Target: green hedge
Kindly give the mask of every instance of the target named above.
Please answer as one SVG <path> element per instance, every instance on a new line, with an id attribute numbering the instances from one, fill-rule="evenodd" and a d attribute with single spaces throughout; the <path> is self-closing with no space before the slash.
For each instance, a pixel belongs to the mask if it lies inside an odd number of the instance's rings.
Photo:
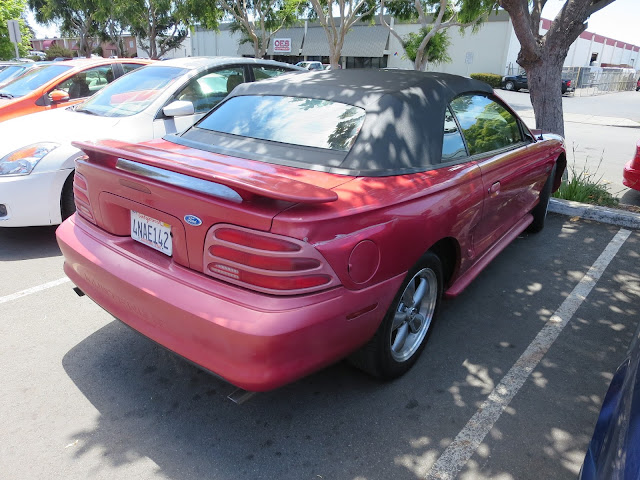
<path id="1" fill-rule="evenodd" d="M 501 82 L 502 78 L 500 75 L 488 73 L 474 73 L 469 76 L 474 79 L 485 82 L 495 89 L 501 87 Z"/>
<path id="2" fill-rule="evenodd" d="M 45 52 L 47 56 L 46 60 L 52 60 L 58 57 L 66 57 L 71 58 L 75 56 L 73 51 L 62 46 L 55 44 L 50 46 L 50 48 Z"/>

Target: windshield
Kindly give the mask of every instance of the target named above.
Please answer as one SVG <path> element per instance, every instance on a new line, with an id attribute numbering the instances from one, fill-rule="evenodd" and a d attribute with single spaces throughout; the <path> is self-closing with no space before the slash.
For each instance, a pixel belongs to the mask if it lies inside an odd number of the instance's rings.
<path id="1" fill-rule="evenodd" d="M 231 98 L 198 123 L 196 127 L 218 132 L 289 144 L 343 151 L 349 151 L 364 121 L 365 109 L 341 103 L 317 99 L 279 96 L 238 96 Z"/>
<path id="2" fill-rule="evenodd" d="M 122 117 L 134 115 L 144 110 L 159 96 L 165 91 L 166 87 L 188 72 L 188 69 L 175 67 L 147 66 L 133 71 L 107 86 L 76 109 L 77 112 L 83 112 L 106 117 Z"/>
<path id="3" fill-rule="evenodd" d="M 24 96 L 72 68 L 66 65 L 47 65 L 49 66 L 36 67 L 24 75 L 4 87 L 0 91 L 0 96 L 12 98 Z"/>

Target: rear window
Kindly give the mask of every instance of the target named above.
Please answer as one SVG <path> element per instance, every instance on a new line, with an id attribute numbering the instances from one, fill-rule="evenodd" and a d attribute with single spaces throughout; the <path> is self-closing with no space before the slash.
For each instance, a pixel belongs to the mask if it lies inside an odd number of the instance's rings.
<path id="1" fill-rule="evenodd" d="M 256 139 L 309 147 L 313 147 L 348 152 L 356 139 L 365 117 L 365 109 L 337 102 L 316 99 L 281 96 L 238 96 L 230 98 L 197 124 L 198 128 Z"/>
<path id="2" fill-rule="evenodd" d="M 20 97 L 25 95 L 38 88 L 71 69 L 72 67 L 64 65 L 48 65 L 50 66 L 37 67 L 4 87 L 0 90 L 0 94 L 3 94 L 8 97 Z"/>

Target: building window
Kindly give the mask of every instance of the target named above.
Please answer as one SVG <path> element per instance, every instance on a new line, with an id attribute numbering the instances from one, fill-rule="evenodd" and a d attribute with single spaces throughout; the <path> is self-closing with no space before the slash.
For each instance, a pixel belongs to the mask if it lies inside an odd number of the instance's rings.
<path id="1" fill-rule="evenodd" d="M 598 53 L 593 53 L 591 54 L 591 58 L 590 62 L 594 62 L 597 61 L 598 55 Z"/>
<path id="2" fill-rule="evenodd" d="M 387 55 L 382 57 L 346 57 L 346 68 L 387 68 Z"/>
<path id="3" fill-rule="evenodd" d="M 280 55 L 273 55 L 272 58 L 273 60 L 291 64 L 295 64 L 300 61 L 304 60 L 304 58 L 300 56 Z"/>

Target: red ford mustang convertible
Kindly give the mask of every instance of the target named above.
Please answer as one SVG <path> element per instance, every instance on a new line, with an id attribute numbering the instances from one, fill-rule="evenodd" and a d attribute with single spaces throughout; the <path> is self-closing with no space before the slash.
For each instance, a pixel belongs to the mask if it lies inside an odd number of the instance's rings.
<path id="1" fill-rule="evenodd" d="M 82 291 L 118 319 L 162 345 L 243 389 L 261 391 L 276 388 L 348 356 L 357 367 L 386 380 L 403 374 L 416 362 L 426 343 L 443 294 L 457 296 L 503 248 L 527 228 L 534 231 L 542 229 L 551 192 L 558 188 L 566 162 L 563 138 L 531 132 L 485 83 L 452 75 L 407 71 L 333 70 L 239 85 L 228 98 L 191 128 L 181 134 L 139 144 L 117 142 L 75 143 L 87 156 L 77 161 L 74 188 L 77 213 L 61 225 L 56 234 L 65 259 L 65 272 Z"/>

